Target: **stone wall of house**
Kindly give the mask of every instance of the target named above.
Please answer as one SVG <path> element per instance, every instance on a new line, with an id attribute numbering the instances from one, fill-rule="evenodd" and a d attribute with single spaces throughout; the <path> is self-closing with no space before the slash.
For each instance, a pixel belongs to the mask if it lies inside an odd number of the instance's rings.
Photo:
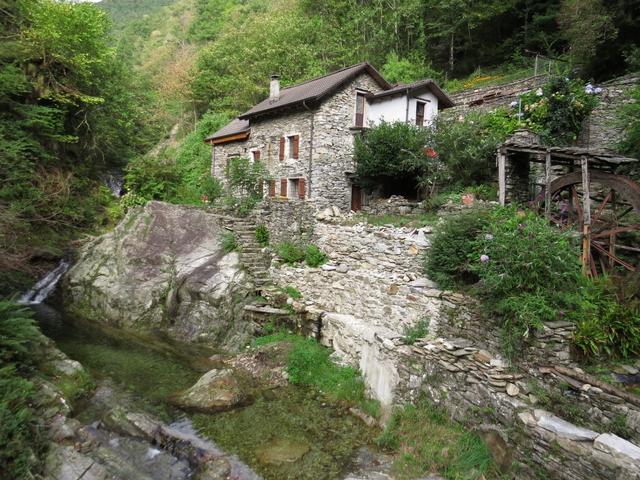
<path id="1" fill-rule="evenodd" d="M 251 120 L 251 134 L 247 140 L 220 145 L 214 147 L 215 162 L 212 161 L 212 174 L 223 181 L 227 159 L 232 155 L 250 157 L 252 150 L 259 150 L 261 160 L 267 168 L 271 177 L 276 180 L 276 196 L 281 194 L 280 178 L 306 178 L 306 197 L 314 200 L 317 208 L 336 206 L 343 211 L 349 211 L 351 199 L 351 184 L 348 175 L 354 171 L 353 160 L 353 138 L 360 130 L 354 130 L 356 89 L 374 92 L 382 90 L 368 74 L 361 74 L 313 110 L 300 107 L 288 113 L 280 113 Z M 299 154 L 297 159 L 287 158 L 280 160 L 280 137 L 299 135 Z M 269 192 L 265 186 L 265 196 Z"/>
<path id="2" fill-rule="evenodd" d="M 624 104 L 630 101 L 629 94 L 630 89 L 640 85 L 640 74 L 631 74 L 611 80 L 600 85 L 602 91 L 598 96 L 599 103 L 586 121 L 581 135 L 577 142 L 579 146 L 590 148 L 615 150 L 622 137 L 622 127 L 617 121 L 617 111 Z"/>
<path id="3" fill-rule="evenodd" d="M 356 93 L 358 89 L 376 93 L 382 90 L 368 74 L 361 74 L 322 104 L 314 115 L 314 142 L 313 169 L 310 181 L 312 198 L 316 199 L 319 207 L 336 206 L 343 211 L 349 211 L 351 206 L 351 183 L 347 175 L 355 171 L 353 156 L 354 135 L 360 134 L 360 130 L 353 128 L 355 124 L 355 105 Z"/>

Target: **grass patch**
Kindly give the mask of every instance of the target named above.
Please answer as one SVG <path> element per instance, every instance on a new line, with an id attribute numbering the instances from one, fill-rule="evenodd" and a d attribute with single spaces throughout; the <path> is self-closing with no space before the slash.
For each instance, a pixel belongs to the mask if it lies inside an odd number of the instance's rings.
<path id="1" fill-rule="evenodd" d="M 276 253 L 282 262 L 289 265 L 294 265 L 304 261 L 308 267 L 317 267 L 323 264 L 327 261 L 327 256 L 319 247 L 313 244 L 309 244 L 305 246 L 292 242 L 287 241 L 277 244 L 275 248 Z"/>
<path id="2" fill-rule="evenodd" d="M 499 476 L 497 468 L 493 462 L 487 446 L 479 436 L 450 421 L 445 411 L 435 406 L 425 398 L 421 398 L 415 405 L 408 405 L 395 411 L 385 430 L 377 439 L 377 445 L 394 453 L 396 457 L 392 468 L 397 479 L 414 479 L 430 474 L 439 474 L 450 480 L 466 479 L 495 478 Z"/>
<path id="3" fill-rule="evenodd" d="M 253 345 L 260 346 L 275 342 L 287 341 L 291 343 L 292 347 L 287 359 L 287 372 L 291 383 L 295 385 L 302 385 L 311 387 L 324 394 L 331 400 L 351 406 L 356 406 L 368 414 L 375 417 L 379 416 L 379 406 L 378 402 L 367 397 L 363 380 L 358 371 L 351 367 L 345 367 L 337 365 L 330 359 L 331 351 L 313 340 L 294 335 L 283 331 L 279 331 L 273 334 L 255 339 Z"/>
<path id="4" fill-rule="evenodd" d="M 429 332 L 429 322 L 424 319 L 420 319 L 415 325 L 411 327 L 405 328 L 403 338 L 403 342 L 407 345 L 413 345 L 418 339 L 426 336 Z"/>
<path id="5" fill-rule="evenodd" d="M 224 232 L 222 235 L 221 242 L 224 253 L 229 253 L 238 250 L 239 248 L 238 242 L 235 233 L 231 232 Z"/>
<path id="6" fill-rule="evenodd" d="M 296 288 L 292 286 L 287 286 L 285 287 L 280 289 L 281 291 L 289 297 L 296 300 L 302 298 L 302 293 Z"/>
<path id="7" fill-rule="evenodd" d="M 264 225 L 257 225 L 255 232 L 255 238 L 257 242 L 258 242 L 260 246 L 265 247 L 269 245 L 270 238 L 270 234 L 268 228 Z"/>

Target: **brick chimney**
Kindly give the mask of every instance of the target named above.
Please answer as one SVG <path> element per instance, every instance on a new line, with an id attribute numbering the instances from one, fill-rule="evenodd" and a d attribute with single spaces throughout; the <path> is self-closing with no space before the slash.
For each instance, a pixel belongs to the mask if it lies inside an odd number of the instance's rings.
<path id="1" fill-rule="evenodd" d="M 279 99 L 280 91 L 280 87 L 279 76 L 274 74 L 275 75 L 271 75 L 270 84 L 270 99 L 271 101 L 275 101 Z"/>

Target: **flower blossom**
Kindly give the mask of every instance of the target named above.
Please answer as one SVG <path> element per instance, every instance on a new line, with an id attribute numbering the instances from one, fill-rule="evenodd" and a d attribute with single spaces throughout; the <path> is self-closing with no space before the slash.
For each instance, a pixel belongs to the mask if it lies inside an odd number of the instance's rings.
<path id="1" fill-rule="evenodd" d="M 487 263 L 489 260 L 489 256 L 485 254 L 484 254 L 480 256 L 480 259 L 482 263 Z"/>
<path id="2" fill-rule="evenodd" d="M 485 240 L 490 241 L 492 241 L 494 237 L 493 236 L 493 235 L 489 233 L 485 235 Z"/>
<path id="3" fill-rule="evenodd" d="M 511 108 L 516 108 L 514 107 L 518 106 L 518 101 L 515 101 L 515 100 L 511 102 L 510 105 Z"/>
<path id="4" fill-rule="evenodd" d="M 538 88 L 536 91 L 536 95 L 538 96 L 542 96 L 543 95 L 543 91 L 542 88 Z"/>

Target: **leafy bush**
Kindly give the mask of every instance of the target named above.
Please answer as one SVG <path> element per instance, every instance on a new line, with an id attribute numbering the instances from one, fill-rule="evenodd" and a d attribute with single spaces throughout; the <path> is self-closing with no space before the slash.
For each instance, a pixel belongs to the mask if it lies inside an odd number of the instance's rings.
<path id="1" fill-rule="evenodd" d="M 300 246 L 292 242 L 287 241 L 276 245 L 276 252 L 279 258 L 285 263 L 291 265 L 301 262 L 305 259 L 305 250 Z"/>
<path id="2" fill-rule="evenodd" d="M 255 232 L 255 239 L 261 246 L 265 247 L 269 245 L 270 238 L 270 234 L 268 228 L 263 224 L 257 226 Z"/>
<path id="3" fill-rule="evenodd" d="M 493 112 L 483 113 L 471 113 L 462 118 L 455 118 L 443 116 L 439 117 L 429 143 L 435 150 L 446 169 L 444 177 L 449 185 L 455 184 L 459 187 L 481 184 L 495 179 L 495 157 L 497 148 L 517 127 L 517 119 L 513 118 L 507 111 L 499 109 Z"/>
<path id="4" fill-rule="evenodd" d="M 450 289 L 460 285 L 474 283 L 479 278 L 469 269 L 469 260 L 474 249 L 474 241 L 476 237 L 482 230 L 488 221 L 486 212 L 474 210 L 446 217 L 444 222 L 436 226 L 431 246 L 425 253 L 425 270 L 429 277 L 435 281 L 442 288 Z"/>
<path id="5" fill-rule="evenodd" d="M 163 159 L 159 159 L 149 156 L 141 156 L 128 163 L 125 178 L 126 188 L 135 195 L 146 200 L 169 200 L 175 197 L 180 179 L 179 173 L 174 163 L 169 160 Z"/>
<path id="6" fill-rule="evenodd" d="M 325 253 L 320 250 L 320 248 L 313 244 L 307 246 L 305 250 L 305 262 L 307 266 L 312 267 L 318 267 L 323 264 L 327 261 L 327 257 Z"/>
<path id="7" fill-rule="evenodd" d="M 34 385 L 23 376 L 31 371 L 35 362 L 34 356 L 35 346 L 39 343 L 41 336 L 28 310 L 4 299 L 0 304 L 0 377 L 0 451 L 0 478 L 32 478 L 38 467 L 38 456 L 43 446 L 44 439 L 40 431 L 36 417 L 31 406 L 34 401 Z"/>
<path id="8" fill-rule="evenodd" d="M 543 88 L 521 95 L 522 115 L 522 121 L 525 126 L 541 135 L 542 140 L 550 144 L 558 144 L 571 143 L 576 140 L 582 129 L 583 122 L 591 112 L 597 103 L 597 100 L 592 89 L 585 88 L 584 84 L 578 80 L 570 80 L 564 77 L 553 77 Z"/>
<path id="9" fill-rule="evenodd" d="M 620 108 L 618 115 L 618 123 L 623 129 L 623 137 L 619 147 L 622 152 L 628 155 L 636 158 L 640 158 L 640 87 L 636 87 L 630 91 L 630 101 L 624 103 Z M 637 50 L 640 52 L 640 48 Z"/>
<path id="10" fill-rule="evenodd" d="M 247 158 L 243 157 L 237 157 L 229 160 L 226 167 L 225 176 L 227 181 L 228 193 L 226 199 L 227 206 L 235 209 L 237 215 L 242 216 L 248 215 L 255 206 L 263 197 L 263 185 L 268 179 L 268 173 L 262 162 L 254 162 Z"/>
<path id="11" fill-rule="evenodd" d="M 232 232 L 224 232 L 222 235 L 221 243 L 224 253 L 229 253 L 238 249 L 239 247 L 236 235 Z"/>
<path id="12" fill-rule="evenodd" d="M 418 321 L 415 325 L 404 330 L 403 341 L 406 345 L 413 345 L 417 340 L 426 336 L 429 332 L 429 322 L 424 319 Z"/>

